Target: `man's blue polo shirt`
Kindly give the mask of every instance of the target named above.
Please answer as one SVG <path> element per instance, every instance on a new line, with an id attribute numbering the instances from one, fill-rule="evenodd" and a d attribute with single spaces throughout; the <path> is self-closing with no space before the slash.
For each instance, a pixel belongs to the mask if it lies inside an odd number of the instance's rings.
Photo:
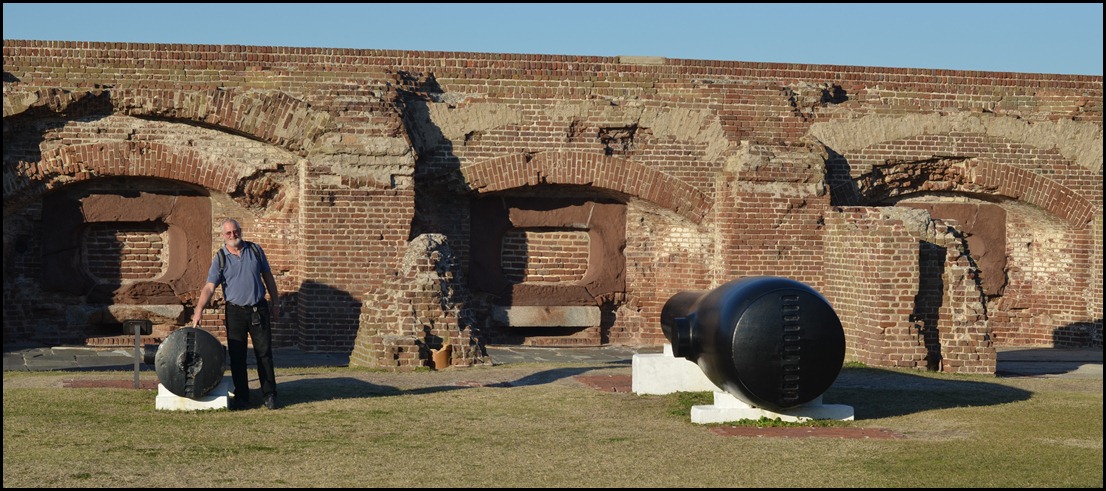
<path id="1" fill-rule="evenodd" d="M 243 240 L 241 256 L 237 256 L 229 252 L 224 244 L 222 251 L 225 255 L 225 267 L 223 271 L 219 271 L 218 256 L 214 257 L 207 276 L 207 281 L 217 285 L 224 284 L 224 295 L 227 302 L 242 306 L 251 306 L 260 303 L 265 297 L 265 288 L 261 273 L 266 272 L 271 272 L 270 266 L 264 253 L 259 245 L 253 244 L 249 248 Z"/>

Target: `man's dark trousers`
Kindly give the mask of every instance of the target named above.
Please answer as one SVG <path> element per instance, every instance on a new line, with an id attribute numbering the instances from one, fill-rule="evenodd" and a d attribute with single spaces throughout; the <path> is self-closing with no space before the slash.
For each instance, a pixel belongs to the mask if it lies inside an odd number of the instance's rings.
<path id="1" fill-rule="evenodd" d="M 274 368 L 272 358 L 270 316 L 267 302 L 263 300 L 255 306 L 240 306 L 228 303 L 225 309 L 228 347 L 235 399 L 239 405 L 249 400 L 247 361 L 247 333 L 252 340 L 262 395 L 276 394 Z"/>

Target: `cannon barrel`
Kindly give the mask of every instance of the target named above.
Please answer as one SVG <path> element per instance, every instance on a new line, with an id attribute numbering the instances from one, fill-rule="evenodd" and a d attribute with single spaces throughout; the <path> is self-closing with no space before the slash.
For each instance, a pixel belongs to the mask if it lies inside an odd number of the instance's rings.
<path id="1" fill-rule="evenodd" d="M 222 379 L 226 368 L 226 349 L 213 335 L 204 330 L 192 327 L 186 327 L 172 332 L 157 348 L 153 355 L 153 364 L 161 384 L 172 393 L 182 397 L 195 398 L 203 397 L 216 388 Z M 145 363 L 150 363 L 151 346 L 146 346 L 144 352 Z"/>
<path id="2" fill-rule="evenodd" d="M 777 410 L 789 409 L 812 401 L 824 393 L 834 382 L 841 370 L 845 354 L 845 339 L 842 324 L 829 302 L 810 286 L 787 278 L 764 276 L 734 280 L 709 291 L 686 291 L 675 294 L 664 305 L 661 315 L 662 330 L 672 346 L 674 355 L 694 361 L 712 382 L 731 395 L 754 406 Z"/>

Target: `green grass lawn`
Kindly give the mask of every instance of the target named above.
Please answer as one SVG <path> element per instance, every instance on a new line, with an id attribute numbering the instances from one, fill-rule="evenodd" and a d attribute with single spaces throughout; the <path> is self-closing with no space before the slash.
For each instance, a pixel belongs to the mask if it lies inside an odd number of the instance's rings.
<path id="1" fill-rule="evenodd" d="M 514 364 L 501 366 L 400 373 L 350 368 L 299 368 L 278 370 L 277 377 L 283 408 L 276 410 L 178 412 L 155 410 L 155 390 L 62 387 L 67 379 L 131 379 L 131 372 L 4 372 L 4 487 L 353 487 L 985 487 L 1102 487 L 1102 379 L 998 378 L 846 367 L 825 397 L 825 403 L 853 405 L 857 420 L 832 426 L 889 429 L 906 437 L 899 439 L 724 437 L 689 421 L 689 405 L 709 402 L 709 394 L 640 395 L 595 390 L 572 378 L 581 374 L 630 374 L 629 365 Z"/>

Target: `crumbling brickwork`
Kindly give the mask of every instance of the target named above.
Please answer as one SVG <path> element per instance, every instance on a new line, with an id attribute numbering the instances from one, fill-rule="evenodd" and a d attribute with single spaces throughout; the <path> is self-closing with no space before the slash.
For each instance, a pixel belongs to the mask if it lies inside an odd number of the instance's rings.
<path id="1" fill-rule="evenodd" d="M 399 275 L 377 288 L 365 293 L 358 336 L 351 354 L 351 362 L 357 365 L 390 368 L 411 368 L 425 365 L 431 351 L 449 345 L 453 347 L 452 364 L 468 366 L 487 362 L 466 309 L 462 285 L 458 283 L 457 259 L 445 236 L 440 234 L 423 234 L 411 240 L 403 257 Z"/>
<path id="2" fill-rule="evenodd" d="M 850 359 L 877 365 L 973 373 L 994 371 L 994 346 L 1101 346 L 1102 333 L 1102 77 L 1082 76 L 610 57 L 4 40 L 4 342 L 129 344 L 115 332 L 126 318 L 150 318 L 160 336 L 187 321 L 213 251 L 221 244 L 216 227 L 225 215 L 241 220 L 245 238 L 263 244 L 275 272 L 284 314 L 276 323 L 275 343 L 313 351 L 347 351 L 356 365 L 418 367 L 448 332 L 455 366 L 486 362 L 480 343 L 657 345 L 664 342 L 658 314 L 669 297 L 683 290 L 707 290 L 741 276 L 773 275 L 799 280 L 824 293 L 844 321 Z M 532 217 L 487 228 L 480 204 L 497 200 Z M 204 326 L 222 337 L 217 302 Z M 600 224 L 577 210 L 613 207 Z M 980 226 L 977 216 L 1004 221 L 1003 227 Z M 489 277 L 506 284 L 488 289 Z M 68 271 L 73 282 L 55 281 Z"/>

